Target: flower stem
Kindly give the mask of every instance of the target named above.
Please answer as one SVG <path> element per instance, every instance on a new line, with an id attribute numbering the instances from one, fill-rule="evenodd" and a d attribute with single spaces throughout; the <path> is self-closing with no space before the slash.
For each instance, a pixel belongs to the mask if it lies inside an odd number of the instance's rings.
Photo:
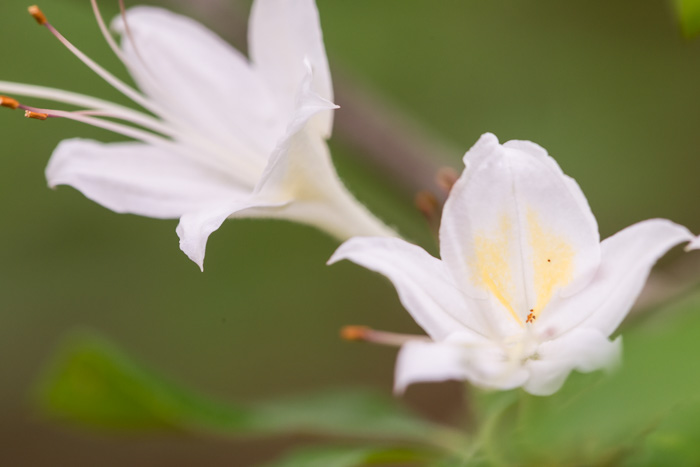
<path id="1" fill-rule="evenodd" d="M 498 427 L 503 417 L 518 399 L 513 391 L 500 396 L 498 400 L 491 404 L 482 418 L 478 427 L 476 436 L 470 446 L 461 454 L 460 459 L 466 465 L 470 463 L 477 455 L 481 453 L 487 457 L 489 465 L 494 465 L 498 466 L 507 464 L 498 451 L 494 443 Z"/>

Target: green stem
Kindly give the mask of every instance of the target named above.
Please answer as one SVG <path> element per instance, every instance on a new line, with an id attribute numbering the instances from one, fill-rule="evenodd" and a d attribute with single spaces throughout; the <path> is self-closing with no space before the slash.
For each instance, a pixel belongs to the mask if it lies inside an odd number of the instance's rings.
<path id="1" fill-rule="evenodd" d="M 467 466 L 480 452 L 483 452 L 489 460 L 489 463 L 496 466 L 507 465 L 507 463 L 501 456 L 494 444 L 494 434 L 495 434 L 504 414 L 509 410 L 518 399 L 512 394 L 507 394 L 491 406 L 489 412 L 479 425 L 474 441 L 465 452 L 463 451 L 459 459 Z"/>

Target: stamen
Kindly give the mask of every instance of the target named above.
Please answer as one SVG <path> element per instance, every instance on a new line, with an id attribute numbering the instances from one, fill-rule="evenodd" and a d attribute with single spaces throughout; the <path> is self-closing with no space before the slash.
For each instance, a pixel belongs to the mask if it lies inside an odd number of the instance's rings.
<path id="1" fill-rule="evenodd" d="M 436 179 L 437 183 L 444 192 L 448 196 L 452 188 L 459 178 L 459 174 L 451 167 L 443 167 L 439 169 L 436 175 Z"/>
<path id="2" fill-rule="evenodd" d="M 414 199 L 414 203 L 416 207 L 424 216 L 427 220 L 432 222 L 434 220 L 439 209 L 439 203 L 435 195 L 431 192 L 427 190 L 424 190 L 417 193 Z"/>
<path id="3" fill-rule="evenodd" d="M 526 319 L 526 324 L 529 323 L 534 323 L 536 316 L 534 313 L 534 309 L 530 309 L 530 311 Z"/>
<path id="4" fill-rule="evenodd" d="M 49 114 L 45 113 L 36 112 L 29 110 L 25 110 L 25 117 L 40 120 L 46 120 L 49 116 Z"/>
<path id="5" fill-rule="evenodd" d="M 133 49 L 137 57 L 146 70 L 151 73 L 149 68 L 140 53 L 133 35 L 130 28 L 129 24 L 127 20 L 126 11 L 124 0 L 119 0 L 120 13 L 124 27 L 124 32 L 128 39 L 131 43 Z"/>
<path id="6" fill-rule="evenodd" d="M 352 341 L 364 341 L 368 333 L 371 329 L 366 326 L 353 325 L 349 325 L 342 328 L 340 332 L 340 335 L 343 340 Z"/>
<path id="7" fill-rule="evenodd" d="M 18 101 L 10 97 L 2 95 L 0 95 L 0 106 L 9 108 L 13 109 L 17 109 L 20 105 Z"/>
<path id="8" fill-rule="evenodd" d="M 135 90 L 103 68 L 82 52 L 69 41 L 50 23 L 46 19 L 46 18 L 36 6 L 30 8 L 30 13 L 36 19 L 38 23 L 44 26 L 72 53 L 87 66 L 116 89 L 136 103 L 158 115 L 164 115 L 165 113 L 162 109 Z"/>
<path id="9" fill-rule="evenodd" d="M 90 116 L 91 111 L 79 111 L 73 112 L 33 107 L 19 104 L 19 108 L 24 109 L 26 117 L 44 120 L 49 117 L 54 118 L 64 118 L 84 123 L 135 139 L 143 142 L 166 147 L 171 150 L 179 147 L 162 136 L 132 127 Z"/>
<path id="10" fill-rule="evenodd" d="M 351 325 L 342 328 L 340 334 L 343 340 L 368 342 L 383 345 L 400 347 L 407 342 L 416 340 L 430 342 L 429 338 L 425 336 L 412 335 L 393 333 L 375 330 L 365 326 Z"/>
<path id="11" fill-rule="evenodd" d="M 180 153 L 186 157 L 191 157 L 191 153 L 181 144 L 177 144 L 163 136 L 136 128 L 92 116 L 101 113 L 90 110 L 76 111 L 65 111 L 32 107 L 19 104 L 19 108 L 25 110 L 25 117 L 36 118 L 43 120 L 47 118 L 64 118 L 87 124 L 146 143 L 165 148 L 167 150 Z M 237 167 L 235 173 L 231 169 L 230 164 L 226 164 L 225 157 L 218 157 L 207 161 L 217 170 L 225 170 L 232 176 L 237 178 L 240 183 L 247 183 L 251 180 L 255 180 L 259 176 L 253 167 Z M 107 117 L 114 117 L 114 115 L 102 114 Z M 46 118 L 41 118 L 44 114 Z"/>
<path id="12" fill-rule="evenodd" d="M 26 96 L 52 100 L 58 102 L 93 109 L 91 110 L 102 112 L 102 116 L 128 121 L 135 124 L 169 136 L 176 136 L 180 134 L 158 120 L 144 113 L 100 99 L 85 95 L 62 90 L 39 86 L 0 81 L 0 91 Z"/>
<path id="13" fill-rule="evenodd" d="M 37 5 L 33 5 L 29 7 L 28 6 L 28 11 L 32 17 L 36 20 L 39 25 L 44 25 L 48 22 L 46 17 Z"/>
<path id="14" fill-rule="evenodd" d="M 120 59 L 133 76 L 139 71 L 134 69 L 133 64 L 118 45 L 105 23 L 100 11 L 96 0 L 91 0 L 93 11 L 102 35 L 115 55 Z M 123 0 L 119 0 L 120 12 L 124 28 L 125 35 L 131 43 L 134 52 L 143 69 L 147 72 L 148 78 L 152 81 L 153 89 L 160 89 L 155 76 L 146 62 L 142 57 L 135 42 L 127 21 L 125 6 Z"/>
<path id="15" fill-rule="evenodd" d="M 100 11 L 96 0 L 91 0 L 92 8 L 99 27 L 102 34 L 109 46 L 118 58 L 128 67 L 129 65 L 127 59 L 117 44 L 106 25 Z"/>

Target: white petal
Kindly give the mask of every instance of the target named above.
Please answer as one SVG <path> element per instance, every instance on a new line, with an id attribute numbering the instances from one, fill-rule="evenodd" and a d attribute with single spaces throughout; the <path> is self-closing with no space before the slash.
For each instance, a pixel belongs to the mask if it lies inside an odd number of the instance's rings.
<path id="1" fill-rule="evenodd" d="M 466 380 L 475 385 L 487 389 L 509 390 L 520 386 L 528 379 L 528 372 L 518 365 L 514 366 L 505 361 L 504 356 L 499 347 L 486 340 L 463 335 L 459 335 L 447 342 L 431 342 L 411 341 L 402 346 L 397 359 L 395 374 L 395 392 L 402 393 L 411 384 L 418 382 L 429 382 L 451 380 Z"/>
<path id="2" fill-rule="evenodd" d="M 678 244 L 692 239 L 692 234 L 684 227 L 664 219 L 650 219 L 633 225 L 602 241 L 602 259 L 600 267 L 590 284 L 578 294 L 570 298 L 558 300 L 552 304 L 552 308 L 544 313 L 538 318 L 537 327 L 552 335 L 558 335 L 576 326 L 594 328 L 607 336 L 611 335 L 627 314 L 640 293 L 652 267 L 661 256 Z"/>
<path id="3" fill-rule="evenodd" d="M 306 74 L 304 60 L 309 60 L 314 72 L 312 90 L 323 98 L 329 101 L 333 100 L 332 84 L 317 10 L 314 0 L 256 0 L 252 6 L 249 29 L 249 41 L 250 55 L 254 64 L 275 94 L 287 114 L 293 114 L 294 96 Z M 325 112 L 317 118 L 320 135 L 326 138 L 330 136 L 333 116 L 331 112 Z"/>
<path id="4" fill-rule="evenodd" d="M 337 108 L 335 104 L 324 99 L 311 89 L 312 71 L 307 67 L 307 73 L 297 92 L 295 113 L 283 137 L 270 157 L 268 163 L 255 191 L 269 197 L 288 197 L 292 192 L 295 198 L 303 197 L 312 198 L 318 197 L 319 192 L 325 192 L 322 186 L 332 188 L 340 183 L 331 161 L 329 152 L 324 140 L 309 130 L 309 122 L 317 114 Z"/>
<path id="5" fill-rule="evenodd" d="M 199 209 L 209 204 L 232 200 L 248 195 L 243 188 L 238 188 L 216 171 L 193 162 L 176 151 L 171 152 L 159 147 L 132 142 L 106 144 L 82 139 L 63 140 L 54 151 L 46 169 L 46 176 L 50 186 L 69 185 L 77 189 L 90 199 L 116 212 L 137 214 L 157 218 L 176 218 L 189 211 Z"/>
<path id="6" fill-rule="evenodd" d="M 116 18 L 112 26 L 123 35 L 122 47 L 133 66 L 134 78 L 142 89 L 175 118 L 209 139 L 229 148 L 238 157 L 266 156 L 272 149 L 284 130 L 286 123 L 265 84 L 243 55 L 205 27 L 191 19 L 160 8 L 141 6 L 127 10 L 127 22 L 135 44 L 124 34 L 124 25 L 121 18 Z"/>
<path id="7" fill-rule="evenodd" d="M 176 230 L 180 240 L 180 249 L 203 270 L 203 264 L 207 242 L 210 235 L 221 226 L 224 221 L 230 217 L 268 217 L 264 215 L 265 208 L 278 208 L 285 203 L 265 203 L 253 197 L 235 202 L 210 206 L 203 210 L 188 212 L 182 216 Z"/>
<path id="8" fill-rule="evenodd" d="M 686 246 L 685 250 L 688 251 L 700 249 L 700 236 L 698 236 Z"/>
<path id="9" fill-rule="evenodd" d="M 408 386 L 417 382 L 431 382 L 451 380 L 466 380 L 466 364 L 462 349 L 456 346 L 439 343 L 426 343 L 418 341 L 412 341 L 403 345 L 398 354 L 395 373 L 394 391 L 398 394 L 403 393 Z"/>
<path id="10" fill-rule="evenodd" d="M 421 248 L 397 238 L 356 237 L 342 244 L 329 260 L 328 265 L 344 259 L 348 259 L 364 267 L 382 274 L 391 280 L 395 287 L 402 303 L 420 326 L 434 339 L 441 339 L 452 333 L 462 330 L 468 333 L 469 329 L 454 316 L 467 314 L 467 301 L 453 284 L 449 275 L 441 261 L 433 257 Z"/>
<path id="11" fill-rule="evenodd" d="M 524 387 L 526 391 L 532 394 L 545 396 L 550 395 L 559 390 L 571 371 L 590 372 L 601 368 L 610 369 L 616 366 L 619 362 L 621 351 L 621 338 L 611 341 L 605 335 L 594 329 L 576 329 L 554 340 L 543 343 L 538 347 L 538 360 L 529 360 L 526 366 L 530 373 L 530 377 Z"/>
<path id="12" fill-rule="evenodd" d="M 466 169 L 453 188 L 445 206 L 440 233 L 441 257 L 461 279 L 460 286 L 473 298 L 495 297 L 500 304 L 499 318 L 521 325 L 531 309 L 543 313 L 553 296 L 574 294 L 588 283 L 599 265 L 600 247 L 596 222 L 578 186 L 565 175 L 545 150 L 531 142 L 513 141 L 500 145 L 494 135 L 486 134 L 464 155 Z"/>
<path id="13" fill-rule="evenodd" d="M 313 130 L 313 119 L 321 113 L 336 108 L 334 104 L 322 98 L 311 89 L 311 72 L 307 69 L 307 77 L 302 83 L 295 116 L 288 129 L 285 137 L 272 154 L 255 191 L 256 196 L 271 202 L 291 201 L 285 208 L 276 213 L 276 217 L 283 218 L 312 225 L 342 240 L 359 235 L 384 236 L 396 234 L 375 219 L 346 189 L 339 178 L 332 163 L 327 145 L 323 137 Z"/>

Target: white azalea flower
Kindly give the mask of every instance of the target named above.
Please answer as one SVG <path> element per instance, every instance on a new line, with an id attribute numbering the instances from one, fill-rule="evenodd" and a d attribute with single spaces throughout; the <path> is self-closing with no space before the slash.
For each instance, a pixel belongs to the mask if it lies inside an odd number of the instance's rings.
<path id="1" fill-rule="evenodd" d="M 416 381 L 467 380 L 484 388 L 507 389 L 521 387 L 532 394 L 547 395 L 557 391 L 572 370 L 586 372 L 615 365 L 622 341 L 609 339 L 632 306 L 656 260 L 675 245 L 693 239 L 688 229 L 667 220 L 653 219 L 634 224 L 600 243 L 597 223 L 582 192 L 574 180 L 565 175 L 543 148 L 528 141 L 511 141 L 501 145 L 493 134 L 485 134 L 464 156 L 466 168 L 452 190 L 444 208 L 440 232 L 441 259 L 434 258 L 422 249 L 397 238 L 354 238 L 343 244 L 328 263 L 348 259 L 387 276 L 394 284 L 404 306 L 432 339 L 366 334 L 368 340 L 389 343 L 403 342 L 397 361 L 395 387 L 400 392 Z"/>
<path id="2" fill-rule="evenodd" d="M 91 2 L 104 37 L 124 63 L 142 92 L 133 89 L 96 64 L 71 44 L 47 20 L 37 7 L 29 8 L 32 15 L 95 72 L 154 116 L 81 94 L 18 83 L 0 82 L 0 92 L 37 97 L 85 107 L 87 111 L 69 112 L 28 107 L 6 97 L 0 101 L 5 107 L 22 108 L 33 118 L 61 117 L 73 119 L 122 134 L 137 141 L 105 144 L 81 139 L 63 140 L 55 150 L 45 172 L 50 186 L 72 185 L 89 198 L 114 211 L 158 218 L 181 218 L 177 229 L 182 250 L 201 267 L 208 237 L 228 217 L 275 217 L 311 224 L 342 240 L 358 235 L 394 235 L 393 231 L 374 218 L 344 187 L 334 170 L 325 141 L 330 135 L 332 124 L 332 86 L 316 7 L 313 0 L 255 0 L 252 10 L 249 30 L 250 60 L 194 20 L 155 7 L 134 7 L 115 20 L 113 28 L 124 36 L 120 48 L 105 27 L 95 1 Z M 130 126 L 103 118 L 122 119 Z"/>

